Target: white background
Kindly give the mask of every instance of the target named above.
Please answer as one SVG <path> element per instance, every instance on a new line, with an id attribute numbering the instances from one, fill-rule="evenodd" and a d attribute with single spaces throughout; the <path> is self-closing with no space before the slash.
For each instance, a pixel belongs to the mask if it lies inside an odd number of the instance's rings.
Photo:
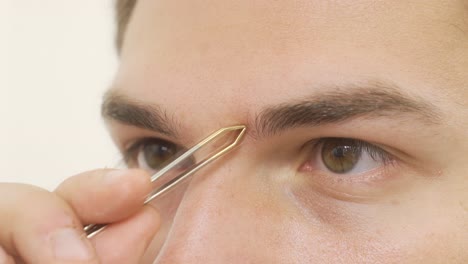
<path id="1" fill-rule="evenodd" d="M 118 153 L 107 134 L 99 113 L 102 94 L 109 86 L 116 68 L 117 58 L 114 46 L 114 13 L 112 0 L 0 0 L 0 182 L 21 182 L 34 184 L 51 190 L 65 178 L 80 172 L 99 167 L 111 167 L 116 164 L 119 158 Z"/>

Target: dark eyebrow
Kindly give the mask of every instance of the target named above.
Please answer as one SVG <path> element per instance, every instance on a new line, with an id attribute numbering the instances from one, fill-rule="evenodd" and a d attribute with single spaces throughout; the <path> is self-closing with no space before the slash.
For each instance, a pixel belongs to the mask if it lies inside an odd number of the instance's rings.
<path id="1" fill-rule="evenodd" d="M 126 124 L 157 132 L 173 138 L 177 138 L 179 134 L 178 131 L 178 126 L 174 119 L 170 117 L 167 113 L 160 108 L 151 104 L 147 104 L 133 100 L 127 97 L 112 89 L 105 93 L 101 107 L 101 114 L 106 119 L 111 119 Z"/>
<path id="2" fill-rule="evenodd" d="M 307 98 L 270 106 L 263 109 L 247 124 L 251 134 L 255 138 L 271 136 L 285 130 L 299 127 L 312 126 L 317 126 L 346 121 L 353 118 L 362 117 L 370 118 L 389 117 L 393 119 L 411 118 L 411 121 L 415 121 L 433 125 L 441 122 L 442 118 L 439 110 L 428 101 L 418 97 L 401 94 L 401 89 L 391 85 L 385 85 L 381 83 L 371 83 L 373 84 L 338 87 L 334 87 L 326 92 L 320 92 Z M 179 135 L 178 123 L 160 108 L 154 105 L 133 100 L 112 89 L 105 93 L 101 111 L 104 118 L 118 121 L 122 123 L 150 130 L 175 138 Z"/>
<path id="3" fill-rule="evenodd" d="M 268 107 L 261 111 L 256 117 L 254 121 L 255 133 L 256 137 L 263 136 L 270 136 L 278 133 L 284 130 L 304 126 L 316 126 L 323 125 L 345 121 L 357 117 L 368 117 L 370 118 L 389 117 L 393 119 L 400 119 L 404 117 L 408 117 L 412 120 L 422 122 L 425 124 L 435 124 L 441 122 L 441 117 L 439 112 L 436 107 L 426 100 L 412 96 L 403 95 L 396 86 L 373 83 L 365 86 L 361 85 L 354 87 L 347 86 L 342 88 L 336 87 L 329 92 L 321 93 L 305 99 L 293 102 Z"/>

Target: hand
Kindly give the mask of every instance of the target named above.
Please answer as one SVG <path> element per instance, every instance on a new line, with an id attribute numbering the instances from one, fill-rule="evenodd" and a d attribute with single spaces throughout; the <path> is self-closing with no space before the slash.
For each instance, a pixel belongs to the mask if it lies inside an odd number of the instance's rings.
<path id="1" fill-rule="evenodd" d="M 87 172 L 70 178 L 63 182 L 53 193 L 30 185 L 5 183 L 0 183 L 0 263 L 42 263 L 47 264 L 64 263 L 138 263 L 146 248 L 151 241 L 159 227 L 160 223 L 159 215 L 151 206 L 143 206 L 144 199 L 151 189 L 150 176 L 142 170 L 106 170 Z M 87 239 L 86 235 L 83 231 L 83 226 L 90 223 L 111 223 L 104 231 L 91 239 Z"/>

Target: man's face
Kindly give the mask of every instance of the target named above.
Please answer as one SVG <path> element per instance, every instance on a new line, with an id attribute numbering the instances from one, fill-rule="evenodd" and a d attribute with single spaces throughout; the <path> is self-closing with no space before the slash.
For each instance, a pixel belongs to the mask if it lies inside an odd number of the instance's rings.
<path id="1" fill-rule="evenodd" d="M 126 115 L 106 115 L 112 136 L 123 152 L 143 138 L 159 138 L 163 140 L 145 140 L 146 147 L 135 147 L 126 155 L 130 165 L 151 168 L 171 146 L 163 141 L 173 142 L 179 149 L 187 148 L 218 128 L 245 123 L 248 128 L 246 137 L 239 148 L 194 176 L 182 197 L 165 203 L 175 214 L 148 251 L 148 261 L 157 254 L 159 263 L 462 263 L 468 258 L 468 1 L 450 1 L 275 1 L 139 0 L 127 30 L 121 55 L 121 65 L 106 104 L 124 108 Z"/>

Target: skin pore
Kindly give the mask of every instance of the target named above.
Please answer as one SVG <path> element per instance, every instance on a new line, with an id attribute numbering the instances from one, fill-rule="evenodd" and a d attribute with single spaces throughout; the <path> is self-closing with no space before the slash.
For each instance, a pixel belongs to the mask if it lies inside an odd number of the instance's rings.
<path id="1" fill-rule="evenodd" d="M 240 147 L 220 161 L 197 173 L 188 185 L 177 209 L 168 202 L 170 223 L 150 247 L 143 263 L 151 263 L 157 254 L 157 263 L 462 263 L 468 259 L 468 88 L 468 3 L 464 1 L 304 1 L 276 1 L 138 0 L 127 26 L 120 51 L 121 63 L 112 88 L 106 96 L 102 109 L 113 138 L 123 152 L 142 139 L 157 138 L 173 143 L 184 150 L 218 128 L 238 124 L 246 124 L 249 130 L 246 138 Z M 348 173 L 334 173 L 323 162 L 320 149 L 331 138 L 357 139 L 370 154 L 361 154 L 362 163 Z M 143 167 L 134 156 L 139 153 L 126 153 L 131 165 Z"/>

